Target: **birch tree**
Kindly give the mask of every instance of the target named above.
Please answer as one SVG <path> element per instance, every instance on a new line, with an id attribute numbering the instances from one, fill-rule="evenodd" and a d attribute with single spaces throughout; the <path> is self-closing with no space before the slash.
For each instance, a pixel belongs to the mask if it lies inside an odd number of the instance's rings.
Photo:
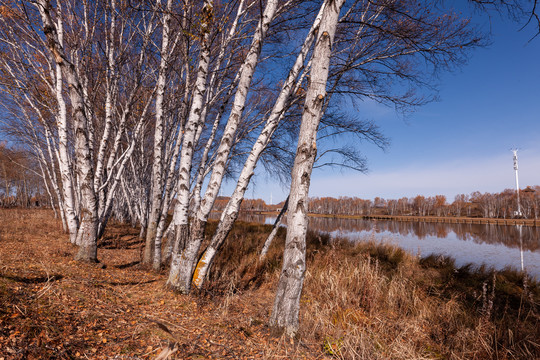
<path id="1" fill-rule="evenodd" d="M 324 10 L 312 58 L 312 66 L 310 72 L 310 83 L 307 90 L 296 156 L 291 178 L 291 188 L 289 200 L 288 225 L 282 269 L 270 322 L 270 325 L 289 336 L 294 336 L 298 330 L 298 316 L 305 271 L 305 238 L 307 230 L 307 203 L 311 173 L 316 155 L 316 135 L 319 122 L 323 114 L 323 110 L 332 46 L 340 12 L 345 0 L 330 0 Z"/>
<path id="2" fill-rule="evenodd" d="M 203 239 L 204 227 L 207 219 L 198 214 L 209 214 L 222 182 L 238 125 L 244 108 L 248 92 L 262 47 L 263 40 L 277 9 L 278 2 L 274 0 L 269 0 L 260 19 L 247 55 L 239 71 L 239 80 L 234 99 L 227 123 L 221 138 L 219 147 L 216 152 L 216 157 L 205 196 L 201 204 L 201 210 L 196 216 L 188 233 L 189 179 L 189 172 L 190 164 L 186 163 L 185 170 L 181 170 L 178 185 L 179 201 L 175 207 L 175 225 L 177 229 L 176 238 L 176 250 L 180 250 L 178 244 L 184 245 L 182 252 L 173 253 L 168 283 L 172 287 L 182 293 L 188 293 L 191 288 L 192 275 L 196 264 L 197 255 Z"/>
<path id="3" fill-rule="evenodd" d="M 113 201 L 125 167 L 141 134 L 148 107 L 154 96 L 143 87 L 148 78 L 148 46 L 155 26 L 152 17 L 154 12 L 130 12 L 131 8 L 112 0 L 93 4 L 64 1 L 57 2 L 54 10 L 49 2 L 36 3 L 34 7 L 26 7 L 25 2 L 9 2 L 2 9 L 10 15 L 2 18 L 2 43 L 11 53 L 10 57 L 3 57 L 2 68 L 16 86 L 17 91 L 9 92 L 11 100 L 23 111 L 26 129 L 39 129 L 46 142 L 28 142 L 33 145 L 48 173 L 55 177 L 57 162 L 63 184 L 57 191 L 62 214 L 66 217 L 71 239 L 75 243 L 84 238 L 83 223 L 79 221 L 83 200 L 91 195 L 89 184 L 92 179 L 96 210 L 95 214 L 98 228 L 95 234 L 95 241 L 102 234 L 112 210 Z M 65 43 L 64 29 L 66 24 L 70 32 L 78 32 L 79 37 L 68 35 L 69 41 Z M 129 139 L 128 124 L 137 135 Z M 68 83 L 69 101 L 64 98 L 66 94 L 64 82 Z M 34 31 L 43 24 L 46 32 L 41 33 Z M 81 135 L 86 137 L 82 148 L 86 153 L 81 153 Z M 81 177 L 81 169 L 91 169 Z M 134 105 L 143 103 L 138 112 Z M 64 54 L 67 47 L 70 54 Z"/>
<path id="4" fill-rule="evenodd" d="M 230 198 L 228 203 L 223 211 L 218 227 L 209 245 L 205 250 L 196 267 L 193 283 L 198 287 L 202 287 L 204 280 L 217 252 L 224 242 L 238 216 L 241 204 L 258 161 L 262 153 L 266 148 L 270 141 L 283 116 L 290 101 L 291 95 L 295 89 L 295 83 L 305 65 L 305 61 L 318 28 L 324 5 L 315 19 L 310 29 L 298 56 L 283 85 L 273 108 L 260 134 L 255 142 L 239 176 L 236 187 Z M 208 214 L 202 214 L 202 217 L 207 219 Z"/>
<path id="5" fill-rule="evenodd" d="M 77 259 L 92 262 L 97 261 L 97 236 L 98 218 L 97 199 L 93 183 L 94 177 L 93 167 L 90 149 L 90 143 L 88 131 L 88 120 L 83 98 L 84 98 L 83 88 L 73 64 L 66 57 L 63 46 L 60 44 L 56 25 L 53 21 L 50 12 L 50 3 L 45 0 L 39 0 L 36 4 L 41 15 L 44 33 L 47 39 L 49 49 L 56 63 L 60 68 L 69 86 L 69 92 L 73 111 L 75 138 L 75 156 L 77 164 L 77 175 L 80 180 L 81 198 L 81 223 L 78 235 L 80 238 Z"/>
<path id="6" fill-rule="evenodd" d="M 479 37 L 469 25 L 450 12 L 441 15 L 425 4 L 406 1 L 379 2 L 355 1 L 348 5 L 342 19 L 338 20 L 343 1 L 330 1 L 326 13 L 321 22 L 321 28 L 311 60 L 310 80 L 305 99 L 297 150 L 292 175 L 287 233 L 282 270 L 270 322 L 271 326 L 290 336 L 294 336 L 298 329 L 298 311 L 305 270 L 305 238 L 307 227 L 307 206 L 310 178 L 317 155 L 317 132 L 320 138 L 324 137 L 318 128 L 333 96 L 346 95 L 357 99 L 368 98 L 400 108 L 408 108 L 424 104 L 432 98 L 421 93 L 422 87 L 429 83 L 430 73 L 426 71 L 426 66 L 432 70 L 449 69 L 465 60 L 463 50 L 480 45 Z M 410 87 L 404 92 L 393 85 L 395 80 L 405 81 Z"/>
<path id="7" fill-rule="evenodd" d="M 62 96 L 63 88 L 63 78 L 60 66 L 53 63 L 47 55 L 47 50 L 44 43 L 28 25 L 34 20 L 31 16 L 25 17 L 24 7 L 15 2 L 3 5 L 3 15 L 1 19 L 2 46 L 4 55 L 1 59 L 4 81 L 13 86 L 6 86 L 4 94 L 10 96 L 11 100 L 4 99 L 3 103 L 6 107 L 6 101 L 15 105 L 8 110 L 14 114 L 18 112 L 24 121 L 16 123 L 20 132 L 21 126 L 30 129 L 43 129 L 42 136 L 47 139 L 49 160 L 54 164 L 53 159 L 57 157 L 62 185 L 61 211 L 67 220 L 71 241 L 75 243 L 79 224 L 78 211 L 76 207 L 76 197 L 73 181 L 73 170 L 68 141 L 68 122 L 65 102 Z M 58 141 L 52 140 L 53 132 L 50 128 L 48 111 L 55 114 L 57 129 Z M 62 20 L 57 22 L 59 41 L 63 43 L 63 35 Z M 51 103 L 48 98 L 49 93 L 55 95 L 58 104 Z M 59 145 L 53 153 L 51 146 L 51 142 Z M 14 107 L 19 108 L 22 113 L 17 111 Z M 38 145 L 40 141 L 32 143 Z M 56 175 L 53 167 L 52 173 Z M 37 125 L 34 120 L 42 125 Z M 52 75 L 48 79 L 47 74 Z"/>
<path id="8" fill-rule="evenodd" d="M 170 22 L 171 20 L 172 0 L 167 0 L 166 7 L 164 11 L 161 42 L 159 71 L 158 69 L 157 89 L 155 105 L 154 144 L 153 149 L 153 160 L 151 184 L 150 208 L 146 237 L 146 242 L 143 259 L 143 263 L 150 264 L 153 258 L 154 243 L 162 203 L 163 182 L 164 152 L 164 103 L 165 89 L 171 53 L 169 47 L 171 33 Z"/>
<path id="9" fill-rule="evenodd" d="M 387 142 L 372 122 L 349 118 L 336 112 L 330 104 L 330 98 L 334 95 L 347 94 L 362 98 L 366 97 L 403 108 L 420 105 L 428 101 L 411 91 L 400 95 L 389 84 L 400 78 L 419 83 L 424 83 L 420 75 L 420 67 L 412 65 L 411 55 L 418 54 L 435 63 L 458 61 L 455 50 L 470 41 L 471 35 L 450 17 L 450 21 L 442 21 L 429 16 L 429 10 L 420 10 L 420 6 L 414 6 L 407 3 L 375 3 L 367 1 L 356 1 L 348 9 L 345 21 L 348 25 L 341 30 L 337 48 L 338 58 L 332 65 L 330 76 L 331 88 L 322 111 L 327 115 L 321 119 L 323 126 L 318 129 L 320 140 L 334 139 L 346 133 L 353 134 L 358 141 L 368 140 L 383 148 Z M 222 245 L 236 218 L 246 189 L 262 151 L 268 146 L 268 141 L 276 129 L 280 116 L 284 115 L 283 99 L 287 99 L 292 88 L 286 88 L 298 74 L 294 68 L 290 73 L 295 75 L 284 81 L 283 89 L 259 138 L 255 143 L 241 173 L 235 190 L 222 214 L 217 230 L 197 266 L 194 282 L 197 286 L 201 287 L 216 253 Z M 346 166 L 362 172 L 365 168 L 365 160 L 358 154 L 354 145 L 339 147 L 331 142 L 317 157 L 318 166 L 333 165 Z M 408 24 L 399 16 L 409 10 L 415 20 Z M 305 50 L 309 48 L 309 37 L 297 61 L 305 57 Z M 287 128 L 287 132 L 297 134 L 295 128 Z M 301 89 L 301 79 L 295 89 Z M 424 24 L 422 30 L 418 29 L 418 24 Z M 287 136 L 281 132 L 280 137 Z M 357 27 L 349 24 L 359 24 Z M 363 75 L 357 77 L 357 72 Z"/>

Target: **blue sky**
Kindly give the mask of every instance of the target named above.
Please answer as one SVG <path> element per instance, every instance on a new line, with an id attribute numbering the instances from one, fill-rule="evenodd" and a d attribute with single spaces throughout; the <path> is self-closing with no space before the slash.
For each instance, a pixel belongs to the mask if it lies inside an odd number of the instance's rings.
<path id="1" fill-rule="evenodd" d="M 392 143 L 385 153 L 373 145 L 363 144 L 361 148 L 368 160 L 369 172 L 365 174 L 332 169 L 313 171 L 310 196 L 355 196 L 371 200 L 377 196 L 389 199 L 407 196 L 444 194 L 451 203 L 456 194 L 475 192 L 496 192 L 515 187 L 511 148 L 518 147 L 520 187 L 540 184 L 540 37 L 530 41 L 537 29 L 531 25 L 520 31 L 521 25 L 492 13 L 491 17 L 475 15 L 472 20 L 491 33 L 491 46 L 473 51 L 468 64 L 454 72 L 442 75 L 438 102 L 424 106 L 406 118 L 396 115 L 393 109 L 374 103 L 365 102 L 357 105 L 367 118 L 374 120 Z M 289 189 L 260 175 L 246 195 L 250 198 L 259 197 L 275 203 L 285 198 Z M 223 195 L 228 195 L 227 190 L 232 184 L 224 187 Z"/>

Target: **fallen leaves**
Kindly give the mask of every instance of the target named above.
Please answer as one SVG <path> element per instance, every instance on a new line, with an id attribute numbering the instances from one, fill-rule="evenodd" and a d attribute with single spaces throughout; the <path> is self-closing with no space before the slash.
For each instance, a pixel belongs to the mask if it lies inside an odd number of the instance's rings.
<path id="1" fill-rule="evenodd" d="M 165 350 L 168 359 L 211 359 L 316 358 L 321 354 L 318 347 L 299 349 L 288 343 L 274 341 L 265 325 L 267 310 L 271 306 L 272 296 L 268 289 L 257 293 L 246 292 L 228 300 L 227 311 L 223 311 L 222 298 L 202 295 L 198 297 L 178 295 L 163 288 L 167 276 L 145 271 L 135 266 L 123 266 L 139 261 L 137 231 L 127 226 L 115 224 L 108 228 L 106 237 L 117 237 L 116 248 L 99 248 L 100 261 L 108 266 L 104 269 L 71 260 L 75 250 L 50 214 L 39 221 L 41 229 L 48 220 L 51 228 L 41 233 L 33 228 L 31 222 L 15 228 L 16 222 L 2 220 L 3 213 L 0 209 L 0 222 L 14 227 L 5 230 L 0 249 L 0 305 L 0 360 L 15 359 L 65 359 L 70 358 L 93 359 L 154 359 Z M 55 274 L 55 281 L 47 281 L 49 274 Z M 46 279 L 41 284 L 34 279 Z"/>

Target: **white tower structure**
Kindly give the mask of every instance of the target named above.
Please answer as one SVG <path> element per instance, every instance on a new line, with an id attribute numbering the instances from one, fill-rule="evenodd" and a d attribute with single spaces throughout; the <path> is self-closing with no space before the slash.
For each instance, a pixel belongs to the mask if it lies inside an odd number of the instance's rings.
<path id="1" fill-rule="evenodd" d="M 517 216 L 521 216 L 522 215 L 520 203 L 519 190 L 518 171 L 518 162 L 517 149 L 512 149 L 513 155 L 513 162 L 514 166 L 516 183 L 517 203 L 517 210 L 516 214 Z"/>

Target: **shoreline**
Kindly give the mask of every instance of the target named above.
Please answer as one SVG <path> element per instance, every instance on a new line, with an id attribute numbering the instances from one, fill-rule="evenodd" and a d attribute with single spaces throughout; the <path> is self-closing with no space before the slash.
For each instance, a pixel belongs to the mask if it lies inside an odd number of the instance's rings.
<path id="1" fill-rule="evenodd" d="M 518 225 L 529 226 L 540 226 L 540 219 L 510 219 L 488 218 L 456 217 L 419 216 L 405 215 L 354 215 L 332 214 L 323 214 L 309 213 L 308 216 L 313 217 L 327 218 L 346 219 L 382 220 L 388 220 L 406 222 L 418 222 L 441 223 L 454 223 L 477 224 L 509 225 L 512 226 Z M 278 212 L 270 211 L 241 211 L 245 213 L 257 215 L 278 216 Z"/>

